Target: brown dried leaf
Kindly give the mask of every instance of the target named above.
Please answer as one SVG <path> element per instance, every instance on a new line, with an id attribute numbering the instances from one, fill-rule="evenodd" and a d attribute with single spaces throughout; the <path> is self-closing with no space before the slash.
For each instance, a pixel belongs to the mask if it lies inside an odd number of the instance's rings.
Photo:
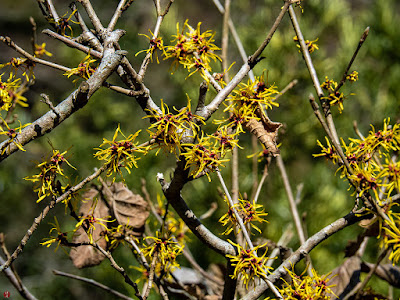
<path id="1" fill-rule="evenodd" d="M 276 142 L 278 131 L 282 124 L 278 122 L 273 122 L 267 117 L 263 114 L 259 114 L 262 116 L 261 121 L 258 121 L 254 119 L 250 119 L 246 124 L 246 128 L 257 137 L 257 138 L 265 147 L 265 148 L 271 152 L 273 156 L 277 156 L 280 152 L 277 146 Z"/>
<path id="2" fill-rule="evenodd" d="M 119 224 L 126 225 L 133 229 L 133 235 L 140 236 L 143 232 L 145 223 L 149 215 L 149 210 L 148 203 L 144 200 L 142 196 L 135 194 L 125 186 L 125 184 L 121 182 L 116 182 L 109 188 L 113 194 L 112 199 L 112 207 L 114 215 L 117 220 Z"/>
<path id="3" fill-rule="evenodd" d="M 335 285 L 331 289 L 334 294 L 326 294 L 333 299 L 341 299 L 348 293 L 360 282 L 361 264 L 361 259 L 357 256 L 352 256 L 345 260 L 342 265 L 336 268 L 332 271 L 332 278 L 329 282 L 329 285 Z"/>
<path id="4" fill-rule="evenodd" d="M 375 271 L 375 274 L 382 279 L 386 281 L 394 287 L 396 288 L 400 288 L 400 268 L 391 264 L 384 264 L 378 266 Z M 364 263 L 363 266 L 367 266 L 369 270 L 370 269 L 374 267 L 374 264 L 370 263 Z"/>
<path id="5" fill-rule="evenodd" d="M 100 264 L 105 257 L 102 253 L 93 247 L 86 244 L 85 246 L 73 247 L 70 252 L 70 257 L 75 267 L 82 268 L 94 266 Z M 109 210 L 105 203 L 101 199 L 95 200 L 98 193 L 95 189 L 91 189 L 84 193 L 82 203 L 79 211 L 80 215 L 85 216 L 93 212 L 95 218 L 107 219 L 110 214 Z M 106 249 L 107 244 L 103 232 L 105 231 L 104 227 L 99 224 L 94 224 L 95 228 L 93 231 L 93 239 L 98 245 L 104 249 Z M 72 240 L 73 243 L 89 242 L 89 238 L 83 228 L 81 227 L 76 232 Z M 93 205 L 97 202 L 96 206 L 93 211 Z"/>

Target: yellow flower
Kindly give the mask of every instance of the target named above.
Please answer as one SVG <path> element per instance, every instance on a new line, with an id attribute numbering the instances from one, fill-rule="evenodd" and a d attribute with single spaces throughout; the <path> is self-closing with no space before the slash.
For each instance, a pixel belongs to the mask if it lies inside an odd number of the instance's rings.
<path id="1" fill-rule="evenodd" d="M 230 260 L 233 267 L 235 267 L 233 274 L 229 274 L 231 278 L 238 278 L 239 275 L 241 275 L 241 279 L 248 290 L 249 283 L 258 279 L 262 279 L 266 278 L 268 270 L 273 269 L 265 265 L 269 258 L 266 256 L 268 248 L 266 246 L 267 243 L 257 246 L 252 249 L 246 249 L 239 245 L 229 240 L 227 241 L 237 248 L 238 255 L 226 255 Z M 261 257 L 257 257 L 256 254 L 257 250 L 265 247 L 266 249 L 264 253 Z"/>
<path id="2" fill-rule="evenodd" d="M 69 166 L 74 169 L 75 169 L 68 161 L 65 157 L 66 151 L 60 154 L 59 150 L 53 150 L 53 155 L 49 159 L 44 161 L 35 167 L 40 169 L 40 173 L 32 176 L 28 176 L 23 179 L 29 181 L 36 183 L 36 182 L 40 183 L 34 188 L 34 191 L 38 193 L 38 198 L 37 202 L 41 201 L 48 196 L 56 196 L 62 194 L 65 190 L 61 184 L 60 180 L 57 180 L 57 176 L 61 176 L 62 178 L 66 179 L 68 178 L 64 173 L 64 171 L 61 167 L 64 162 Z"/>
<path id="3" fill-rule="evenodd" d="M 16 80 L 13 73 L 10 73 L 10 75 L 6 82 L 1 79 L 4 74 L 0 74 L 0 109 L 8 111 L 11 108 L 16 104 L 18 104 L 24 107 L 29 106 L 26 103 L 27 99 L 21 95 L 23 91 L 21 88 L 21 79 L 17 78 Z"/>
<path id="4" fill-rule="evenodd" d="M 240 233 L 241 229 L 235 214 L 233 210 L 235 209 L 239 215 L 242 219 L 244 225 L 249 225 L 260 233 L 262 231 L 253 223 L 256 222 L 262 223 L 264 222 L 268 223 L 268 221 L 264 219 L 269 213 L 264 212 L 263 205 L 257 204 L 253 201 L 250 201 L 246 199 L 239 198 L 239 202 L 232 207 L 229 207 L 228 212 L 219 219 L 223 226 L 229 225 L 227 229 L 222 233 L 227 235 L 231 233 L 236 227 Z M 228 203 L 227 199 L 224 200 Z"/>
<path id="5" fill-rule="evenodd" d="M 136 156 L 139 153 L 146 154 L 148 150 L 148 147 L 141 147 L 136 145 L 139 144 L 134 142 L 140 131 L 140 130 L 134 134 L 130 134 L 127 138 L 120 129 L 120 125 L 119 124 L 113 136 L 112 140 L 110 140 L 103 138 L 103 142 L 99 147 L 94 150 L 98 150 L 94 155 L 97 159 L 106 161 L 105 163 L 108 167 L 107 176 L 110 176 L 114 174 L 119 174 L 123 178 L 121 168 L 125 168 L 130 175 L 133 166 L 137 168 L 137 161 L 141 158 Z M 124 139 L 117 141 L 119 133 L 123 136 Z M 106 146 L 106 149 L 102 149 L 103 146 Z M 113 179 L 115 181 L 115 175 Z"/>
<path id="6" fill-rule="evenodd" d="M 180 245 L 172 239 L 170 232 L 165 234 L 163 234 L 158 231 L 157 230 L 156 237 L 146 237 L 145 239 L 153 242 L 149 245 L 144 245 L 144 248 L 141 249 L 145 257 L 152 259 L 157 255 L 157 260 L 161 265 L 166 275 L 176 267 L 180 267 L 176 260 L 177 256 L 181 254 L 185 245 Z"/>
<path id="7" fill-rule="evenodd" d="M 307 47 L 308 51 L 310 54 L 314 52 L 315 50 L 319 50 L 319 48 L 317 44 L 316 43 L 318 40 L 318 38 L 312 41 L 308 40 L 305 40 L 305 43 Z M 298 42 L 299 41 L 297 36 L 293 37 L 294 42 Z M 295 45 L 299 48 L 300 48 L 300 46 L 299 44 Z"/>
<path id="8" fill-rule="evenodd" d="M 331 145 L 329 140 L 326 136 L 325 138 L 327 145 L 327 147 L 323 146 L 322 143 L 318 140 L 317 139 L 317 143 L 321 148 L 321 153 L 315 154 L 312 155 L 315 157 L 325 157 L 328 159 L 333 160 L 331 161 L 335 164 L 337 164 L 339 158 L 337 154 L 336 153 L 334 146 Z"/>
<path id="9" fill-rule="evenodd" d="M 93 211 L 92 213 L 85 216 L 79 216 L 80 220 L 75 226 L 75 230 L 79 229 L 81 227 L 86 231 L 89 239 L 89 243 L 93 243 L 98 241 L 94 241 L 93 236 L 93 231 L 96 230 L 95 224 L 97 224 L 101 226 L 106 230 L 104 231 L 108 231 L 108 228 L 106 224 L 108 222 L 113 222 L 116 220 L 107 220 L 102 218 L 98 218 L 94 216 Z M 110 218 L 110 216 L 107 217 Z"/>
<path id="10" fill-rule="evenodd" d="M 41 57 L 45 55 L 49 56 L 50 58 L 52 55 L 52 53 L 51 53 L 45 49 L 46 45 L 46 43 L 42 43 L 41 45 L 35 44 L 35 48 L 34 55 L 36 57 Z"/>
<path id="11" fill-rule="evenodd" d="M 210 137 L 205 137 L 202 135 L 199 140 L 196 144 L 183 144 L 184 152 L 181 153 L 185 157 L 186 161 L 185 169 L 192 168 L 190 175 L 194 178 L 198 177 L 203 171 L 207 176 L 210 182 L 211 181 L 208 172 L 215 171 L 218 167 L 223 166 L 223 163 L 229 161 L 228 159 L 222 159 L 221 154 L 219 150 L 213 147 L 210 141 Z"/>
<path id="12" fill-rule="evenodd" d="M 156 51 L 157 49 L 161 51 L 163 55 L 165 55 L 166 57 L 167 54 L 165 50 L 163 39 L 160 37 L 158 37 L 154 38 L 154 35 L 151 30 L 149 30 L 151 37 L 147 35 L 143 34 L 139 34 L 139 35 L 144 36 L 149 39 L 150 45 L 149 49 L 142 50 L 136 53 L 135 56 L 139 55 L 139 54 L 144 52 L 148 53 L 152 53 L 151 54 L 150 58 L 152 62 L 152 60 L 153 54 L 156 53 L 156 60 L 159 65 L 159 59 Z"/>
<path id="13" fill-rule="evenodd" d="M 53 244 L 57 244 L 55 251 L 57 251 L 60 245 L 62 246 L 68 244 L 68 232 L 63 232 L 60 227 L 59 223 L 56 217 L 54 217 L 54 223 L 50 223 L 53 227 L 49 230 L 50 238 L 46 238 L 44 242 L 40 243 L 40 244 L 44 246 L 49 247 Z"/>
<path id="14" fill-rule="evenodd" d="M 279 290 L 284 299 L 303 299 L 324 300 L 328 300 L 332 298 L 326 294 L 331 294 L 333 293 L 331 289 L 332 285 L 327 285 L 330 279 L 329 274 L 320 276 L 315 269 L 312 269 L 312 277 L 308 276 L 303 276 L 304 273 L 299 276 L 292 271 L 288 270 L 288 274 L 292 279 L 290 285 L 286 280 Z"/>
<path id="15" fill-rule="evenodd" d="M 1 155 L 2 155 L 6 152 L 7 148 L 8 147 L 13 143 L 18 149 L 22 151 L 26 151 L 18 140 L 18 134 L 20 134 L 22 129 L 31 124 L 32 123 L 29 123 L 22 125 L 20 121 L 19 120 L 20 126 L 18 127 L 13 129 L 9 127 L 6 121 L 0 116 L 2 120 L 2 124 L 6 126 L 7 130 L 4 130 L 2 126 L 0 126 L 0 135 L 5 135 L 9 138 L 6 143 L 1 150 Z"/>
<path id="16" fill-rule="evenodd" d="M 188 77 L 200 70 L 201 75 L 207 82 L 208 80 L 203 70 L 211 71 L 210 63 L 217 60 L 221 61 L 220 57 L 213 52 L 221 49 L 214 44 L 214 35 L 210 30 L 201 33 L 200 28 L 201 23 L 198 23 L 196 30 L 188 24 L 188 20 L 186 20 L 181 31 L 178 22 L 176 27 L 177 33 L 172 41 L 173 45 L 167 46 L 165 48 L 165 59 L 173 58 L 174 60 L 172 66 L 175 67 L 180 64 L 181 64 L 191 72 Z M 194 69 L 194 71 L 190 70 Z"/>
<path id="17" fill-rule="evenodd" d="M 97 61 L 96 60 L 91 58 L 90 55 L 90 51 L 87 56 L 82 60 L 76 68 L 73 68 L 62 75 L 64 75 L 68 77 L 68 78 L 74 75 L 87 79 L 91 77 L 91 75 L 95 72 L 97 67 L 94 67 L 90 65 Z"/>

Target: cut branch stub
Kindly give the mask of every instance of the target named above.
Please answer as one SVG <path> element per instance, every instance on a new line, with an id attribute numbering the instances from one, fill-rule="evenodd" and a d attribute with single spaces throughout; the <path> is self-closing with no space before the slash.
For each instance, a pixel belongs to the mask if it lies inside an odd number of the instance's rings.
<path id="1" fill-rule="evenodd" d="M 148 203 L 144 200 L 142 196 L 135 194 L 125 186 L 125 184 L 121 182 L 116 182 L 109 188 L 112 193 L 112 204 L 111 206 L 115 217 L 120 225 L 130 226 L 129 227 L 132 231 L 132 235 L 140 236 L 143 232 L 145 223 L 149 215 L 149 210 Z"/>
<path id="2" fill-rule="evenodd" d="M 278 122 L 274 122 L 264 115 L 263 116 L 260 121 L 254 119 L 250 119 L 245 125 L 247 130 L 248 130 L 257 137 L 257 138 L 273 156 L 279 155 L 280 151 L 277 146 L 276 139 L 277 139 L 278 131 L 282 124 Z"/>

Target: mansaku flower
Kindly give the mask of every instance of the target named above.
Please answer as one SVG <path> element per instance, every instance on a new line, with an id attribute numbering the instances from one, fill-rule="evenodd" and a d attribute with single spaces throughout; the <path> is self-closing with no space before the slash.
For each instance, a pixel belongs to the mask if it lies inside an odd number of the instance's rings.
<path id="1" fill-rule="evenodd" d="M 16 80 L 13 73 L 11 73 L 7 81 L 3 81 L 2 77 L 4 74 L 0 74 L 0 110 L 5 110 L 7 111 L 17 104 L 27 108 L 28 104 L 26 103 L 27 99 L 22 96 L 23 91 L 21 88 L 21 79 L 17 78 Z"/>
<path id="2" fill-rule="evenodd" d="M 107 176 L 118 174 L 123 178 L 121 168 L 125 168 L 130 175 L 132 167 L 137 167 L 137 162 L 140 158 L 137 156 L 139 153 L 146 154 L 149 148 L 145 147 L 137 146 L 138 143 L 134 142 L 140 131 L 139 131 L 134 134 L 130 134 L 127 138 L 120 129 L 120 125 L 119 124 L 113 136 L 112 140 L 110 140 L 103 138 L 103 142 L 99 147 L 94 150 L 98 150 L 94 155 L 97 159 L 106 161 L 105 163 L 108 167 Z M 116 141 L 119 134 L 123 136 L 124 139 Z M 115 175 L 113 179 L 115 181 Z M 107 147 L 103 148 L 100 147 Z"/>
<path id="3" fill-rule="evenodd" d="M 163 148 L 166 152 L 179 154 L 182 148 L 181 143 L 184 133 L 194 137 L 200 129 L 197 123 L 204 123 L 202 118 L 191 113 L 191 107 L 190 100 L 188 97 L 188 105 L 178 111 L 178 110 L 174 108 L 177 113 L 173 114 L 170 110 L 167 104 L 165 104 L 161 98 L 161 113 L 154 110 L 150 111 L 150 115 L 143 118 L 153 118 L 155 121 L 147 130 L 150 135 L 150 137 L 156 140 L 156 147 Z"/>
<path id="4" fill-rule="evenodd" d="M 1 155 L 3 155 L 10 146 L 12 144 L 14 144 L 18 149 L 22 151 L 26 151 L 18 140 L 18 134 L 20 134 L 22 129 L 31 124 L 32 123 L 29 123 L 22 125 L 20 121 L 19 120 L 20 126 L 18 127 L 13 129 L 9 127 L 9 126 L 5 120 L 0 116 L 1 120 L 2 118 L 2 123 L 0 123 L 8 129 L 4 130 L 2 126 L 0 124 L 0 135 L 5 135 L 9 138 L 6 143 L 1 150 Z"/>
<path id="5" fill-rule="evenodd" d="M 172 66 L 174 67 L 181 64 L 191 72 L 188 77 L 199 70 L 201 75 L 207 82 L 208 79 L 204 72 L 206 70 L 211 72 L 210 62 L 213 61 L 221 60 L 219 56 L 213 52 L 221 49 L 214 44 L 214 33 L 207 31 L 201 33 L 200 28 L 201 23 L 199 23 L 195 29 L 189 25 L 187 19 L 183 25 L 182 31 L 177 22 L 177 36 L 170 42 L 174 44 L 165 47 L 165 59 L 171 58 L 175 59 Z"/>
<path id="6" fill-rule="evenodd" d="M 307 47 L 308 51 L 310 54 L 314 52 L 315 50 L 319 50 L 319 48 L 317 44 L 316 43 L 318 40 L 318 38 L 312 41 L 308 40 L 305 40 L 305 43 Z M 297 36 L 295 36 L 294 38 L 293 36 L 293 41 L 297 43 L 296 47 L 300 48 L 299 41 Z"/>
<path id="7" fill-rule="evenodd" d="M 204 172 L 207 176 L 210 182 L 211 181 L 208 172 L 217 170 L 218 167 L 223 166 L 223 163 L 230 160 L 221 158 L 221 152 L 213 146 L 210 141 L 210 137 L 205 137 L 202 135 L 197 143 L 193 144 L 183 144 L 184 151 L 182 153 L 186 160 L 185 169 L 190 168 L 192 169 L 190 175 L 195 178 L 200 175 Z"/>
<path id="8" fill-rule="evenodd" d="M 85 230 L 88 236 L 90 244 L 91 243 L 98 242 L 93 239 L 93 233 L 95 229 L 96 231 L 96 227 L 95 225 L 97 224 L 103 227 L 105 231 L 109 230 L 106 224 L 108 222 L 114 222 L 114 220 L 109 220 L 95 217 L 93 211 L 92 213 L 85 216 L 79 216 L 80 220 L 75 226 L 75 230 L 79 229 L 81 227 Z M 109 219 L 112 216 L 108 216 Z"/>
<path id="9" fill-rule="evenodd" d="M 385 247 L 391 247 L 392 249 L 389 258 L 393 263 L 393 264 L 397 264 L 400 259 L 400 214 L 395 212 L 391 209 L 387 212 L 388 220 L 384 220 L 382 228 L 383 230 L 383 240 L 381 245 Z M 393 205 L 398 205 L 397 203 Z"/>
<path id="10" fill-rule="evenodd" d="M 149 245 L 144 245 L 144 248 L 141 249 L 145 257 L 152 259 L 156 256 L 157 262 L 160 263 L 164 271 L 164 274 L 167 274 L 175 268 L 180 266 L 176 260 L 177 256 L 181 254 L 184 247 L 184 245 L 180 245 L 174 241 L 170 233 L 163 234 L 158 231 L 157 230 L 156 237 L 146 237 L 145 239 L 150 241 L 152 243 Z"/>
<path id="11" fill-rule="evenodd" d="M 225 103 L 229 103 L 224 111 L 232 112 L 241 110 L 250 116 L 256 118 L 256 111 L 259 110 L 263 114 L 265 114 L 264 109 L 271 109 L 274 107 L 279 107 L 279 104 L 275 100 L 276 96 L 280 93 L 275 85 L 269 85 L 264 81 L 264 73 L 261 77 L 256 77 L 254 81 L 248 80 L 248 82 L 239 84 L 238 88 L 233 91 L 232 95 L 225 100 Z"/>
<path id="12" fill-rule="evenodd" d="M 358 80 L 358 73 L 357 71 L 353 71 L 353 72 L 346 76 L 346 80 L 350 81 L 352 83 Z"/>
<path id="13" fill-rule="evenodd" d="M 247 289 L 250 282 L 254 282 L 256 279 L 260 280 L 266 278 L 268 270 L 273 269 L 265 265 L 269 258 L 266 256 L 268 248 L 267 249 L 266 244 L 259 245 L 251 249 L 246 249 L 239 245 L 229 240 L 227 241 L 237 248 L 238 255 L 225 255 L 230 259 L 232 267 L 235 267 L 233 274 L 230 275 L 231 278 L 239 278 L 239 275 L 241 275 L 240 279 L 242 280 Z M 264 254 L 260 257 L 256 256 L 257 250 L 266 247 Z"/>
<path id="14" fill-rule="evenodd" d="M 33 79 L 35 78 L 33 72 L 33 70 L 35 66 L 35 62 L 26 58 L 21 58 L 23 57 L 13 58 L 15 57 L 11 58 L 10 62 L 4 64 L 0 64 L 0 69 L 5 67 L 8 66 L 11 68 L 10 75 L 14 72 L 16 73 L 18 70 L 22 71 L 22 76 L 26 77 L 26 81 L 29 81 L 32 77 Z"/>
<path id="15" fill-rule="evenodd" d="M 74 75 L 87 79 L 91 77 L 92 75 L 96 70 L 97 66 L 93 68 L 93 63 L 97 62 L 96 61 L 95 59 L 92 59 L 89 52 L 87 56 L 82 60 L 76 68 L 73 68 L 62 75 L 64 75 L 68 77 L 68 78 Z"/>
<path id="16" fill-rule="evenodd" d="M 241 229 L 239 223 L 234 212 L 235 209 L 238 214 L 242 219 L 244 225 L 249 225 L 260 233 L 262 231 L 253 223 L 256 222 L 262 223 L 264 222 L 268 223 L 269 222 L 263 218 L 269 214 L 264 211 L 262 204 L 257 204 L 253 201 L 248 201 L 250 200 L 240 198 L 238 203 L 233 206 L 234 207 L 229 207 L 228 212 L 219 219 L 219 220 L 224 226 L 228 225 L 228 228 L 222 233 L 227 235 L 231 233 L 236 227 L 240 233 Z M 224 200 L 228 203 L 227 199 Z"/>
<path id="17" fill-rule="evenodd" d="M 48 196 L 58 196 L 63 192 L 63 188 L 60 181 L 56 178 L 62 178 L 67 179 L 67 177 L 64 173 L 62 166 L 65 163 L 72 168 L 75 169 L 68 161 L 65 157 L 66 151 L 60 154 L 59 150 L 53 150 L 53 155 L 49 159 L 44 161 L 36 166 L 36 167 L 40 169 L 40 173 L 32 176 L 25 177 L 24 179 L 38 184 L 33 190 L 38 193 L 38 198 L 37 202 L 41 201 Z"/>
<path id="18" fill-rule="evenodd" d="M 149 30 L 150 34 L 150 36 L 144 34 L 140 34 L 138 35 L 144 36 L 149 39 L 150 45 L 148 49 L 142 50 L 136 53 L 135 56 L 139 55 L 139 54 L 144 52 L 152 54 L 150 56 L 150 60 L 152 61 L 153 54 L 155 53 L 157 63 L 159 63 L 159 59 L 156 51 L 157 49 L 161 51 L 164 56 L 168 55 L 167 54 L 165 50 L 164 43 L 162 37 L 154 37 L 154 35 L 151 30 Z"/>
<path id="19" fill-rule="evenodd" d="M 46 43 L 42 43 L 41 45 L 35 44 L 34 56 L 39 58 L 45 55 L 49 56 L 50 58 L 52 55 L 52 53 L 51 53 L 45 49 L 46 47 Z"/>
<path id="20" fill-rule="evenodd" d="M 326 143 L 327 143 L 327 147 L 326 147 L 318 140 L 317 139 L 317 143 L 321 148 L 321 153 L 315 154 L 312 155 L 315 157 L 324 157 L 330 160 L 335 164 L 337 164 L 339 158 L 337 154 L 336 153 L 334 146 L 332 145 L 327 137 L 325 137 Z"/>
<path id="21" fill-rule="evenodd" d="M 56 252 L 61 244 L 61 246 L 69 244 L 68 243 L 68 232 L 63 232 L 60 227 L 59 223 L 56 217 L 54 217 L 54 223 L 50 223 L 53 227 L 49 230 L 50 238 L 45 238 L 45 242 L 39 243 L 44 246 L 49 247 L 54 244 L 56 244 L 56 248 L 55 250 Z"/>
<path id="22" fill-rule="evenodd" d="M 312 269 L 312 277 L 308 276 L 303 276 L 303 273 L 299 276 L 288 269 L 288 273 L 292 279 L 291 283 L 285 282 L 279 290 L 284 299 L 303 299 L 324 300 L 328 300 L 332 298 L 326 294 L 333 294 L 331 289 L 332 285 L 327 285 L 330 279 L 329 274 L 321 276 L 317 273 L 315 269 Z"/>

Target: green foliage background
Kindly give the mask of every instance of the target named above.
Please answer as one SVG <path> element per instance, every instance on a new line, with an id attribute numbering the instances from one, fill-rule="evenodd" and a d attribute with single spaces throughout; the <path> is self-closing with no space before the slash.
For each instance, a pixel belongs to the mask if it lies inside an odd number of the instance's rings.
<path id="1" fill-rule="evenodd" d="M 354 137 L 353 120 L 357 121 L 361 131 L 366 134 L 371 124 L 381 128 L 384 118 L 390 117 L 394 123 L 399 119 L 400 71 L 400 41 L 397 22 L 400 16 L 400 4 L 394 0 L 379 1 L 367 0 L 347 1 L 343 0 L 329 1 L 307 0 L 303 2 L 304 13 L 296 10 L 305 39 L 318 39 L 319 50 L 311 54 L 321 82 L 326 76 L 339 81 L 364 29 L 370 25 L 370 33 L 352 68 L 359 72 L 360 81 L 344 87 L 345 94 L 356 93 L 346 100 L 344 112 L 340 115 L 334 107 L 333 112 L 339 134 L 342 138 Z M 287 14 L 264 54 L 265 59 L 253 69 L 257 76 L 267 69 L 269 82 L 274 83 L 281 89 L 295 78 L 300 82 L 279 100 L 281 106 L 270 113 L 270 119 L 284 123 L 284 128 L 280 132 L 281 154 L 286 164 L 293 189 L 303 182 L 302 201 L 298 210 L 306 215 L 306 225 L 309 236 L 346 213 L 353 207 L 354 201 L 346 183 L 335 175 L 335 170 L 326 160 L 313 158 L 311 154 L 319 152 L 316 140 L 325 138 L 309 104 L 308 95 L 314 92 L 311 80 L 300 53 L 292 39 L 294 35 L 290 20 Z M 34 164 L 52 151 L 48 141 L 56 148 L 62 150 L 70 149 L 69 161 L 78 169 L 69 175 L 76 181 L 87 176 L 101 164 L 93 158 L 94 149 L 102 142 L 103 137 L 110 138 L 119 122 L 124 133 L 132 133 L 141 128 L 140 141 L 146 141 L 148 121 L 141 118 L 145 115 L 133 99 L 102 89 L 92 98 L 87 106 L 71 117 L 48 135 L 27 145 L 26 152 L 19 152 L 2 162 L 0 170 L 0 230 L 7 235 L 7 246 L 11 252 L 45 204 L 35 204 L 36 197 L 31 185 L 21 178 L 34 174 Z M 57 252 L 38 245 L 50 228 L 47 224 L 56 214 L 66 230 L 74 228 L 73 220 L 59 206 L 33 236 L 15 265 L 27 287 L 41 299 L 78 298 L 112 298 L 95 288 L 52 275 L 51 270 L 58 269 L 92 278 L 127 294 L 134 295 L 121 278 L 106 262 L 95 268 L 80 270 L 74 269 L 67 255 L 61 250 Z M 274 21 L 282 5 L 282 1 L 270 0 L 257 1 L 237 0 L 232 3 L 231 14 L 248 55 L 258 47 Z M 185 80 L 186 70 L 178 70 L 171 76 L 170 62 L 162 61 L 160 65 L 151 64 L 144 80 L 156 102 L 161 98 L 171 106 L 181 107 L 186 104 L 186 94 L 196 102 L 201 78 L 196 75 Z M 211 1 L 182 1 L 176 0 L 162 25 L 161 32 L 166 43 L 175 32 L 176 21 L 183 23 L 187 18 L 193 27 L 201 20 L 203 30 L 210 29 L 216 31 L 216 41 L 220 45 L 222 18 Z M 37 20 L 39 32 L 47 27 L 34 0 L 14 1 L 2 0 L 0 4 L 0 35 L 10 35 L 15 42 L 26 49 L 30 49 L 30 25 L 27 17 L 31 15 Z M 61 72 L 38 66 L 36 70 L 36 83 L 28 94 L 30 108 L 17 111 L 22 122 L 31 122 L 49 109 L 40 100 L 40 93 L 47 93 L 55 104 L 61 102 L 77 85 L 63 77 Z M 263 238 L 278 240 L 286 226 L 292 222 L 283 185 L 276 166 L 272 163 L 260 200 L 269 214 L 269 223 L 263 229 Z M 121 47 L 128 51 L 134 67 L 139 68 L 143 54 L 135 58 L 135 53 L 147 47 L 147 39 L 138 35 L 154 28 L 155 12 L 151 1 L 136 1 L 116 26 L 128 31 L 121 41 Z M 215 233 L 223 232 L 217 221 L 224 212 L 225 206 L 217 191 L 218 181 L 213 175 L 211 184 L 204 178 L 188 184 L 183 191 L 183 196 L 197 215 L 204 213 L 213 201 L 219 202 L 219 210 L 204 223 Z M 317 247 L 311 254 L 315 268 L 321 273 L 327 273 L 344 261 L 343 251 L 349 239 L 354 239 L 361 230 L 357 225 L 344 230 Z M 157 172 L 163 172 L 167 179 L 175 163 L 174 157 L 148 155 L 139 161 L 140 168 L 125 178 L 127 185 L 134 191 L 140 192 L 140 179 L 145 178 L 152 197 L 162 192 L 155 179 Z M 253 179 L 251 173 L 251 160 L 245 156 L 253 153 L 249 133 L 241 136 L 240 144 L 245 147 L 240 158 L 240 192 L 251 194 Z M 54 55 L 50 60 L 74 67 L 85 56 L 40 34 L 39 42 L 47 42 L 48 48 Z M 206 268 L 212 262 L 224 262 L 223 258 L 207 249 L 193 238 L 189 246 L 201 265 Z M 106 25 L 119 1 L 92 0 L 101 18 Z M 115 254 L 118 262 L 125 267 L 136 263 L 129 249 L 119 249 Z M 230 61 L 237 61 L 230 71 L 232 75 L 242 64 L 231 38 Z M 17 54 L 0 44 L 0 64 Z M 7 289 L 17 298 L 13 289 L 4 276 L 0 276 L 0 293 Z M 370 240 L 371 251 L 365 254 L 365 259 L 372 262 L 376 259 L 378 248 Z M 374 279 L 371 285 L 381 293 L 387 294 L 387 285 Z M 60 15 L 69 12 L 66 1 L 54 1 Z M 226 179 L 230 183 L 229 166 L 222 171 Z M 289 246 L 296 249 L 300 243 L 294 237 Z M 216 93 L 210 88 L 207 100 Z M 79 34 L 78 24 L 73 26 L 75 34 Z M 132 277 L 139 276 L 132 270 L 128 270 Z"/>

